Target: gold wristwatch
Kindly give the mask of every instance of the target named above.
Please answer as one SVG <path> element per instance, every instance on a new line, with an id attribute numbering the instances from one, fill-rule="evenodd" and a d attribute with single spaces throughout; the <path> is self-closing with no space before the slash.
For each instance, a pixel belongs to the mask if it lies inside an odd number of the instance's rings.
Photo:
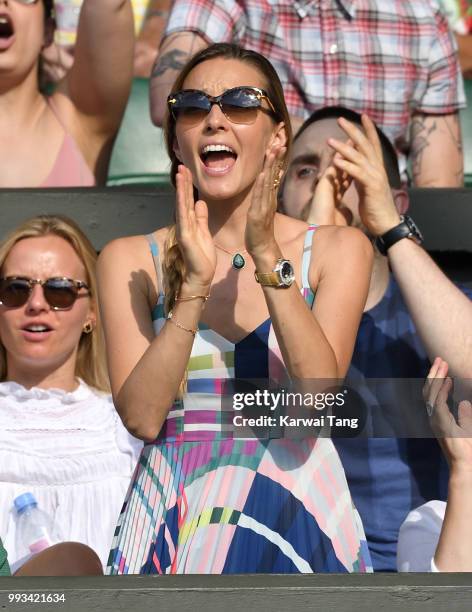
<path id="1" fill-rule="evenodd" d="M 282 258 L 278 259 L 275 267 L 272 272 L 267 273 L 263 273 L 255 271 L 255 278 L 257 282 L 263 286 L 268 286 L 282 288 L 286 288 L 291 286 L 295 279 L 294 269 L 290 261 Z"/>

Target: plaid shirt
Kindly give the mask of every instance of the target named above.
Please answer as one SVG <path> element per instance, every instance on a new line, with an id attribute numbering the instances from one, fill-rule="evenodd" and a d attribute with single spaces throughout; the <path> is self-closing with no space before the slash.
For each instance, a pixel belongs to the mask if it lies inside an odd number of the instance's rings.
<path id="1" fill-rule="evenodd" d="M 195 31 L 208 42 L 234 42 L 263 54 L 275 67 L 283 84 L 290 114 L 305 118 L 314 110 L 325 105 L 342 105 L 367 114 L 384 130 L 399 152 L 407 152 L 409 147 L 408 127 L 411 115 L 416 112 L 428 114 L 451 114 L 466 105 L 454 41 L 446 19 L 433 0 L 174 0 L 165 35 L 183 31 Z M 402 154 L 401 167 L 406 166 Z"/>

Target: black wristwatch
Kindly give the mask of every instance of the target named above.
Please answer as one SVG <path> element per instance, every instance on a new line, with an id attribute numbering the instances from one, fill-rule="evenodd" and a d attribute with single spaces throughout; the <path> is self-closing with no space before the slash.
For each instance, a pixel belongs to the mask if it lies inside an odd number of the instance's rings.
<path id="1" fill-rule="evenodd" d="M 375 243 L 379 251 L 383 255 L 387 255 L 387 250 L 395 244 L 395 243 L 404 238 L 408 238 L 414 240 L 417 244 L 421 245 L 424 240 L 422 234 L 412 218 L 407 215 L 400 215 L 401 222 L 399 224 L 382 235 L 376 238 Z"/>

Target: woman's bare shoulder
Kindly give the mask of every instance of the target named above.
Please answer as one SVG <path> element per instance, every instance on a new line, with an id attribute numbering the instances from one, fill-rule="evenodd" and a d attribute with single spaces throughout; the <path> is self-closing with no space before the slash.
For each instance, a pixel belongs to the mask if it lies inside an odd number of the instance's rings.
<path id="1" fill-rule="evenodd" d="M 316 287 L 321 278 L 326 275 L 339 277 L 348 274 L 370 274 L 373 257 L 373 250 L 371 242 L 363 232 L 356 228 L 341 226 L 318 226 L 313 237 L 311 262 L 309 275 L 311 287 Z"/>
<path id="2" fill-rule="evenodd" d="M 128 277 L 132 274 L 143 274 L 148 278 L 155 279 L 155 267 L 152 255 L 149 241 L 144 234 L 117 238 L 106 244 L 100 253 L 98 261 L 98 266 L 99 274 L 105 274 L 109 273 L 121 277 Z M 162 253 L 169 228 L 163 228 L 156 231 L 151 234 L 158 248 L 159 253 Z"/>
<path id="3" fill-rule="evenodd" d="M 144 300 L 150 305 L 154 304 L 162 287 L 160 288 L 150 244 L 145 235 L 137 235 L 114 239 L 105 246 L 99 255 L 98 264 L 98 277 L 99 287 L 105 290 L 112 288 L 122 287 L 126 295 L 132 286 L 134 288 L 133 293 L 142 295 Z M 169 228 L 163 228 L 152 233 L 159 250 L 163 247 Z"/>
<path id="4" fill-rule="evenodd" d="M 340 250 L 344 253 L 345 250 L 359 250 L 370 253 L 372 252 L 372 247 L 371 243 L 365 234 L 357 228 L 345 226 L 326 225 L 316 227 L 313 239 L 313 248 L 317 250 L 327 251 L 331 252 Z"/>
<path id="5" fill-rule="evenodd" d="M 136 235 L 134 236 L 121 237 L 112 240 L 104 246 L 99 255 L 99 263 L 114 264 L 121 267 L 124 262 L 126 268 L 132 266 L 143 258 L 146 250 L 146 241 L 144 235 Z"/>
<path id="6" fill-rule="evenodd" d="M 145 235 L 135 235 L 117 238 L 107 243 L 100 253 L 99 259 L 112 261 L 117 257 L 120 265 L 122 260 L 127 260 L 130 264 L 142 261 L 144 259 L 149 259 L 150 247 L 150 243 Z M 168 233 L 169 228 L 162 228 L 149 234 L 157 245 L 159 252 L 162 253 Z"/>
<path id="7" fill-rule="evenodd" d="M 310 226 L 305 222 L 279 213 L 276 217 L 276 228 L 280 237 L 280 246 L 289 245 L 298 245 L 299 241 L 302 240 Z"/>

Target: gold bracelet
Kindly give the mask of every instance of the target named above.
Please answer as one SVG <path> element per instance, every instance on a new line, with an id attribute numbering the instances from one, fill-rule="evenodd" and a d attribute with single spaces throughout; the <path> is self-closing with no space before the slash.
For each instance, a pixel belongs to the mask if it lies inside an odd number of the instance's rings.
<path id="1" fill-rule="evenodd" d="M 178 328 L 190 333 L 194 336 L 195 336 L 198 330 L 199 329 L 191 329 L 184 326 L 176 320 L 173 317 L 173 313 L 174 312 L 170 311 L 167 317 L 168 322 L 169 321 Z"/>
<path id="2" fill-rule="evenodd" d="M 175 302 L 182 302 L 189 301 L 191 300 L 200 298 L 204 300 L 205 303 L 209 298 L 210 294 L 207 295 L 194 295 L 183 297 L 178 296 L 175 298 Z"/>

